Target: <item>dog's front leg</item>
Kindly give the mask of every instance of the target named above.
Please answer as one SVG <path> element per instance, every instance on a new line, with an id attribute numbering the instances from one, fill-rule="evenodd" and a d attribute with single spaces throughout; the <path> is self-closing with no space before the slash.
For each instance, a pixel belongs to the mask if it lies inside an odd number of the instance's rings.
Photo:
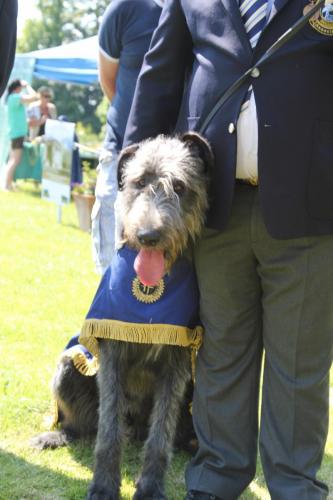
<path id="1" fill-rule="evenodd" d="M 123 418 L 125 374 L 126 370 L 120 343 L 107 340 L 100 340 L 100 365 L 98 375 L 100 406 L 99 404 L 99 417 L 97 439 L 95 449 L 95 463 L 93 480 L 89 488 L 88 497 L 89 500 L 119 500 L 121 479 L 120 474 L 120 464 L 123 433 Z"/>
<path id="2" fill-rule="evenodd" d="M 165 474 L 171 459 L 172 451 L 180 408 L 184 395 L 187 384 L 190 378 L 190 367 L 189 354 L 187 350 L 183 348 L 171 347 L 165 347 L 164 359 L 159 360 L 161 369 L 157 377 L 155 399 L 151 420 L 151 425 L 148 437 L 145 444 L 143 469 L 140 477 L 137 483 L 137 488 L 133 500 L 165 500 L 164 486 Z"/>

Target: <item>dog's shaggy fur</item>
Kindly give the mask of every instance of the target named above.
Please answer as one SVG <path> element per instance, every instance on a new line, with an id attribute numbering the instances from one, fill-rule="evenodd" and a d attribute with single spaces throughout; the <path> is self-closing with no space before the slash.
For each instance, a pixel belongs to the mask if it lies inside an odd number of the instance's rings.
<path id="1" fill-rule="evenodd" d="M 186 442 L 192 430 L 186 395 L 191 378 L 190 349 L 174 346 L 137 344 L 99 339 L 99 368 L 98 375 L 99 397 L 99 414 L 95 458 L 94 477 L 89 489 L 88 498 L 92 500 L 118 500 L 120 493 L 120 464 L 122 443 L 128 423 L 136 437 L 146 437 L 142 471 L 136 486 L 134 500 L 165 500 L 164 485 L 165 473 L 170 460 L 178 424 L 178 433 Z M 122 243 L 139 250 L 144 247 L 163 250 L 167 272 L 188 246 L 189 242 L 199 236 L 208 204 L 207 193 L 208 173 L 213 160 L 211 149 L 205 140 L 195 133 L 188 133 L 178 138 L 161 136 L 127 148 L 121 153 L 118 164 L 118 179 L 120 187 L 120 211 L 122 226 Z M 63 428 L 61 432 L 44 434 L 34 443 L 38 446 L 65 444 L 70 438 L 96 430 L 97 396 L 92 388 L 90 403 L 86 406 L 84 394 L 80 398 L 80 374 L 74 374 L 71 361 L 63 354 L 54 383 L 54 391 L 58 402 Z M 63 383 L 66 372 L 71 380 L 65 389 Z M 95 383 L 94 377 L 90 377 L 91 389 Z"/>
<path id="2" fill-rule="evenodd" d="M 43 433 L 38 435 L 31 440 L 31 445 L 38 449 L 55 448 L 66 445 L 79 438 L 87 438 L 95 436 L 97 432 L 98 418 L 98 408 L 99 402 L 97 380 L 97 375 L 90 376 L 82 375 L 74 365 L 72 357 L 65 350 L 59 358 L 54 376 L 52 382 L 52 390 L 56 408 L 56 414 L 55 419 L 61 429 Z"/>

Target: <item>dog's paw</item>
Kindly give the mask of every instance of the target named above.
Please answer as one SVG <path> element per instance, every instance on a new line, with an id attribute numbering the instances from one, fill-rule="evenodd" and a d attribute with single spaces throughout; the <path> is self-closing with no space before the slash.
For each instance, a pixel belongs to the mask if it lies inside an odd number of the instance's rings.
<path id="1" fill-rule="evenodd" d="M 115 492 L 113 492 L 107 488 L 102 485 L 100 485 L 97 483 L 92 483 L 89 488 L 87 496 L 87 500 L 119 500 L 120 496 L 119 491 Z"/>
<path id="2" fill-rule="evenodd" d="M 151 495 L 136 491 L 136 492 L 133 497 L 133 500 L 167 500 L 167 498 L 165 495 L 158 493 L 156 495 L 154 494 Z"/>
<path id="3" fill-rule="evenodd" d="M 136 491 L 134 495 L 132 500 L 167 500 L 167 498 L 162 490 L 161 486 L 155 482 L 153 483 L 149 481 L 144 481 L 140 480 L 137 484 Z"/>
<path id="4" fill-rule="evenodd" d="M 66 446 L 70 441 L 69 437 L 65 432 L 61 431 L 49 431 L 51 432 L 46 432 L 38 435 L 34 437 L 30 440 L 30 445 L 34 448 L 39 450 L 50 449 L 54 449 L 62 446 Z"/>

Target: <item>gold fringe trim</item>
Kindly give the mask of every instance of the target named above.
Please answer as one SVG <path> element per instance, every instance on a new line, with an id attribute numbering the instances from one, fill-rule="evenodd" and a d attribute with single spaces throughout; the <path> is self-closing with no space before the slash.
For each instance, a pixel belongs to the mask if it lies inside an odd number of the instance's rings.
<path id="1" fill-rule="evenodd" d="M 87 376 L 92 376 L 96 375 L 98 368 L 98 362 L 96 358 L 89 359 L 81 352 L 76 352 L 72 358 L 75 367 L 82 375 Z"/>
<path id="2" fill-rule="evenodd" d="M 99 354 L 98 342 L 98 338 L 137 343 L 173 345 L 193 348 L 196 352 L 200 347 L 202 342 L 203 330 L 201 326 L 191 329 L 174 325 L 130 323 L 115 320 L 97 319 L 87 319 L 84 323 L 80 335 L 79 340 L 97 359 Z"/>
<path id="3" fill-rule="evenodd" d="M 74 366 L 82 375 L 87 376 L 93 376 L 97 373 L 98 367 L 98 362 L 96 358 L 88 359 L 81 350 L 79 346 L 75 345 L 63 352 L 61 356 L 72 359 Z"/>

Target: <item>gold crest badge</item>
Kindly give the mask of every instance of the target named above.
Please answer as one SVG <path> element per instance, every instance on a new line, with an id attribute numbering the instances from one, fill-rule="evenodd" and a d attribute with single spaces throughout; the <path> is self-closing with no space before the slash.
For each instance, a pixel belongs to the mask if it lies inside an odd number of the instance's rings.
<path id="1" fill-rule="evenodd" d="M 316 13 L 314 15 L 309 21 L 310 25 L 318 32 L 324 35 L 329 36 L 333 36 L 333 0 L 326 0 L 324 6 Z M 303 12 L 304 14 L 318 2 L 318 0 L 311 1 L 305 8 Z"/>
<path id="2" fill-rule="evenodd" d="M 149 286 L 143 285 L 140 281 L 138 277 L 135 277 L 132 283 L 132 292 L 136 299 L 141 302 L 146 303 L 154 303 L 160 299 L 164 292 L 165 286 L 164 281 L 162 278 L 157 285 L 153 286 Z"/>

